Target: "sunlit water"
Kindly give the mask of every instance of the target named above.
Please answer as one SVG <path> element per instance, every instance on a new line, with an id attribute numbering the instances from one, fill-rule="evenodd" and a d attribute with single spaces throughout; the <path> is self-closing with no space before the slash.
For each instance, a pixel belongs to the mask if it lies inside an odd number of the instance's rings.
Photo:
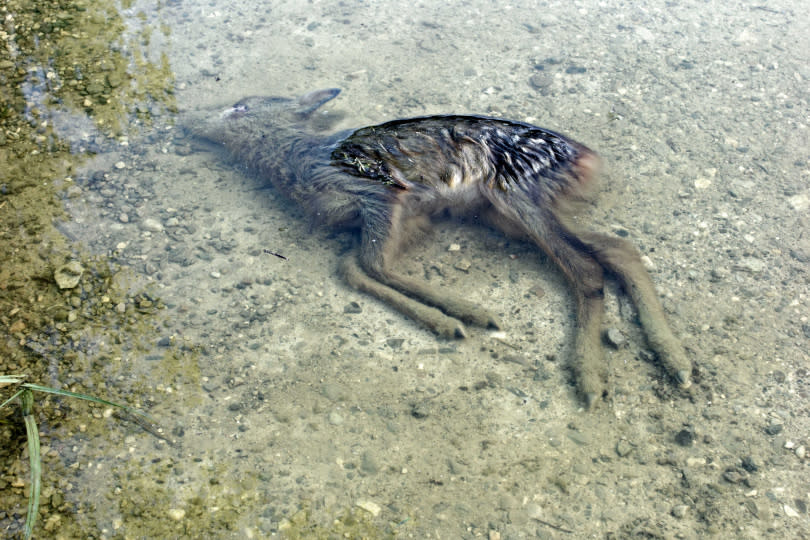
<path id="1" fill-rule="evenodd" d="M 211 2 L 138 3 L 116 11 L 121 30 L 107 51 L 127 59 L 105 88 L 133 87 L 120 133 L 108 138 L 87 108 L 50 104 L 47 87 L 31 84 L 29 101 L 49 110 L 57 133 L 91 158 L 69 177 L 52 179 L 69 186 L 64 203 L 71 218 L 59 228 L 76 243 L 126 269 L 121 286 L 165 305 L 145 330 L 131 334 L 100 326 L 77 345 L 79 365 L 55 367 L 53 384 L 81 384 L 85 373 L 102 371 L 107 386 L 92 391 L 139 405 L 162 424 L 161 437 L 114 417 L 88 418 L 44 429 L 66 477 L 43 488 L 69 504 L 44 504 L 40 524 L 44 535 L 60 535 L 48 516 L 63 513 L 73 536 L 243 538 L 347 533 L 351 537 L 459 538 L 798 537 L 808 530 L 808 429 L 808 287 L 810 183 L 807 89 L 810 85 L 810 23 L 800 2 L 752 3 L 470 2 L 460 4 L 397 2 Z M 648 258 L 672 325 L 695 364 L 695 385 L 678 392 L 647 353 L 633 310 L 612 286 L 605 326 L 623 332 L 624 346 L 604 351 L 609 367 L 608 396 L 593 412 L 582 411 L 567 366 L 574 323 L 573 305 L 564 279 L 536 250 L 483 229 L 450 223 L 403 257 L 403 269 L 488 306 L 505 321 L 502 334 L 473 329 L 466 341 L 443 342 L 390 308 L 345 286 L 335 268 L 355 239 L 311 226 L 301 212 L 225 156 L 192 141 L 182 128 L 182 112 L 229 104 L 248 94 L 292 96 L 326 86 L 344 90 L 326 109 L 322 123 L 338 130 L 408 116 L 438 113 L 477 113 L 530 122 L 564 132 L 598 150 L 607 165 L 595 204 L 583 216 L 597 228 L 630 238 Z M 153 97 L 167 83 L 180 114 Z M 78 425 L 100 422 L 106 433 L 87 438 Z M 143 307 L 131 298 L 121 310 Z"/>

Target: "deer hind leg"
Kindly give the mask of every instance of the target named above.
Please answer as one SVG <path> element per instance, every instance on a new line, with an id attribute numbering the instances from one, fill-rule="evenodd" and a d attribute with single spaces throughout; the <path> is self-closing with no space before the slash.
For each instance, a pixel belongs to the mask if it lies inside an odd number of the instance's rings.
<path id="1" fill-rule="evenodd" d="M 586 232 L 578 235 L 582 241 L 588 245 L 599 262 L 620 280 L 636 306 L 641 324 L 644 329 L 650 346 L 657 354 L 660 362 L 672 377 L 677 381 L 681 388 L 688 388 L 691 384 L 690 380 L 691 364 L 680 341 L 675 337 L 668 326 L 664 312 L 651 279 L 640 260 L 639 251 L 630 243 L 620 238 L 593 232 Z"/>
<path id="2" fill-rule="evenodd" d="M 589 408 L 603 392 L 607 372 L 602 353 L 600 337 L 604 307 L 604 269 L 598 260 L 591 254 L 588 246 L 584 244 L 559 221 L 552 211 L 516 197 L 501 200 L 493 197 L 494 206 L 484 217 L 491 224 L 509 236 L 531 240 L 551 258 L 563 272 L 573 289 L 577 309 L 574 342 L 574 354 L 570 364 L 577 387 Z"/>
<path id="3" fill-rule="evenodd" d="M 394 270 L 395 262 L 418 219 L 403 219 L 401 204 L 368 203 L 364 209 L 360 265 L 355 261 L 348 260 L 343 262 L 342 271 L 351 285 L 380 299 L 444 337 L 466 337 L 466 332 L 461 321 L 481 326 L 499 328 L 501 324 L 492 313 L 469 301 L 439 292 L 425 282 L 403 276 Z"/>
<path id="4" fill-rule="evenodd" d="M 606 378 L 606 367 L 600 342 L 601 326 L 604 309 L 604 271 L 598 261 L 584 250 L 575 237 L 568 237 L 567 232 L 562 229 L 545 238 L 535 238 L 535 242 L 548 253 L 551 258 L 562 270 L 572 285 L 577 306 L 574 355 L 571 361 L 571 365 L 578 388 L 588 407 L 592 407 L 603 391 Z"/>
<path id="5" fill-rule="evenodd" d="M 484 218 L 507 235 L 531 240 L 549 256 L 563 272 L 572 286 L 576 303 L 576 319 L 574 355 L 570 363 L 578 389 L 589 408 L 603 392 L 606 372 L 600 341 L 601 324 L 604 308 L 604 268 L 589 251 L 588 247 L 560 223 L 551 211 L 542 209 L 535 205 L 512 198 L 504 203 L 499 200 Z"/>

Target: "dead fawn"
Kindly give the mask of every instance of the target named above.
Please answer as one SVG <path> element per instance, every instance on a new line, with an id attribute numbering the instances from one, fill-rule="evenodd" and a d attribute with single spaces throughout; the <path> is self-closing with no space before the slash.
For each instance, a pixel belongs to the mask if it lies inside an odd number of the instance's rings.
<path id="1" fill-rule="evenodd" d="M 499 329 L 502 325 L 493 313 L 465 299 L 453 296 L 398 272 L 396 261 L 407 242 L 434 217 L 447 213 L 477 217 L 508 235 L 533 242 L 558 265 L 573 286 L 577 307 L 577 319 L 573 370 L 581 393 L 589 407 L 603 394 L 605 370 L 599 345 L 605 271 L 616 276 L 633 299 L 646 334 L 662 365 L 682 388 L 689 387 L 691 367 L 680 341 L 671 333 L 653 285 L 636 249 L 621 238 L 576 229 L 565 212 L 570 202 L 580 200 L 598 172 L 599 159 L 592 150 L 562 135 L 529 124 L 479 116 L 432 116 L 403 119 L 327 136 L 313 134 L 307 122 L 314 111 L 340 93 L 338 89 L 323 89 L 292 99 L 273 97 L 246 97 L 216 117 L 191 121 L 190 129 L 196 136 L 225 146 L 239 162 L 244 163 L 305 209 L 316 223 L 329 227 L 360 229 L 361 237 L 359 256 L 345 257 L 340 266 L 349 284 L 374 296 L 446 338 L 466 337 L 464 323 Z"/>

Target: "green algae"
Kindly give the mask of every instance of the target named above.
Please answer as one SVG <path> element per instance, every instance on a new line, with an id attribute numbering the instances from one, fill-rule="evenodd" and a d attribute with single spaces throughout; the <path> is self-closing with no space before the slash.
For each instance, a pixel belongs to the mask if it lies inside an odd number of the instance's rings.
<path id="1" fill-rule="evenodd" d="M 113 4 L 87 1 L 8 0 L 0 8 L 0 164 L 0 318 L 0 364 L 4 373 L 26 373 L 30 382 L 55 383 L 73 390 L 110 396 L 111 374 L 123 372 L 122 363 L 153 335 L 161 303 L 154 299 L 146 310 L 140 300 L 150 295 L 131 270 L 120 268 L 104 257 L 94 256 L 59 232 L 55 224 L 67 220 L 60 194 L 89 156 L 59 132 L 53 120 L 61 115 L 88 119 L 96 130 L 95 143 L 128 136 L 134 127 L 151 122 L 154 111 L 174 112 L 173 77 L 166 55 L 143 51 L 150 40 L 147 31 L 128 35 L 126 22 Z M 26 486 L 17 479 L 25 477 L 24 436 L 10 410 L 0 411 L 0 507 L 9 511 L 5 516 L 25 515 Z M 37 409 L 54 431 L 42 432 L 45 446 L 58 442 L 50 438 L 77 431 L 85 407 L 48 398 L 38 403 Z M 57 529 L 69 536 L 83 536 L 75 522 L 75 510 L 54 494 L 43 503 L 41 527 L 47 532 Z M 43 493 L 52 495 L 70 474 L 55 454 L 44 455 Z M 60 290 L 54 279 L 55 269 L 74 260 L 84 268 L 77 286 Z M 105 329 L 114 329 L 121 338 L 105 341 L 101 353 L 91 358 L 76 345 Z M 132 401 L 155 391 L 136 380 L 128 384 L 114 383 L 118 394 L 123 387 Z M 91 422 L 84 427 L 87 437 L 109 436 L 109 426 Z M 4 530 L 20 533 L 20 519 L 4 523 Z M 194 354 L 170 348 L 165 356 Z M 167 369 L 177 369 L 178 362 L 166 362 Z"/>

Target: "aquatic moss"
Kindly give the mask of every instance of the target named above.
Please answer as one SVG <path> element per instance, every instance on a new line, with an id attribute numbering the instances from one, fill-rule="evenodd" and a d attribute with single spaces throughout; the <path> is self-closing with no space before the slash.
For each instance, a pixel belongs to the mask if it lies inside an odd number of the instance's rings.
<path id="1" fill-rule="evenodd" d="M 86 118 L 97 129 L 93 143 L 116 142 L 117 137 L 127 135 L 131 127 L 148 122 L 156 111 L 175 109 L 172 90 L 174 79 L 166 56 L 143 50 L 150 40 L 147 32 L 127 34 L 124 20 L 113 4 L 88 1 L 8 0 L 0 7 L 0 167 L 0 319 L 0 354 L 4 373 L 25 373 L 29 381 L 55 384 L 109 396 L 107 376 L 114 371 L 99 364 L 109 362 L 109 368 L 124 357 L 123 342 L 104 344 L 109 350 L 90 361 L 82 351 L 89 336 L 96 334 L 99 327 L 116 328 L 127 337 L 128 347 L 148 339 L 155 331 L 154 315 L 161 306 L 155 298 L 150 309 L 139 309 L 137 279 L 103 257 L 93 257 L 61 234 L 54 224 L 67 219 L 61 203 L 61 192 L 84 161 L 87 153 L 77 150 L 76 140 L 56 129 L 59 118 Z M 25 514 L 26 487 L 8 479 L 26 477 L 20 454 L 25 438 L 9 408 L 1 412 L 0 478 L 0 505 L 10 522 L 2 523 L 1 529 L 14 532 L 22 522 L 11 516 Z M 76 512 L 57 497 L 49 497 L 41 509 L 43 527 L 57 525 L 65 536 L 83 535 L 73 524 Z M 70 406 L 48 398 L 36 408 L 57 427 L 61 421 L 80 422 L 81 412 L 72 416 Z M 61 290 L 54 280 L 54 269 L 70 261 L 78 261 L 84 269 L 78 287 Z M 43 482 L 44 493 L 51 493 L 67 474 L 65 464 L 46 454 Z M 51 444 L 49 431 L 43 432 L 43 444 Z M 166 355 L 186 354 L 170 349 Z"/>

